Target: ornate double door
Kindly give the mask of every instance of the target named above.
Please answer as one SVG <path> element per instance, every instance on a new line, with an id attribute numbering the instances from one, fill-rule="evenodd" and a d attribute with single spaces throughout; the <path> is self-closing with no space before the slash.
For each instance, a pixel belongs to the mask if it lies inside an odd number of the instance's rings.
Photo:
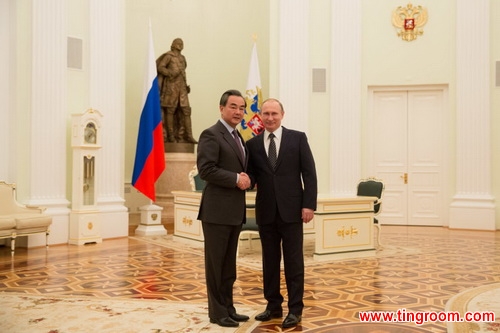
<path id="1" fill-rule="evenodd" d="M 449 155 L 449 134 L 450 124 L 447 105 L 447 87 L 419 87 L 412 89 L 405 88 L 377 89 L 370 89 L 369 94 L 367 147 L 370 173 L 382 179 L 385 184 L 382 211 L 379 219 L 382 224 L 443 226 L 447 224 L 449 202 L 447 192 L 450 174 L 448 165 Z"/>

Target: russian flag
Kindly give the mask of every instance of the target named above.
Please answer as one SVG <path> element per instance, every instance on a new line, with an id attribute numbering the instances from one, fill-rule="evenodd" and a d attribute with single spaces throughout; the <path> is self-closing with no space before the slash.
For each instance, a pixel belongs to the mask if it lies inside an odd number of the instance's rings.
<path id="1" fill-rule="evenodd" d="M 155 201 L 155 183 L 165 169 L 164 144 L 160 97 L 157 75 L 156 62 L 154 55 L 153 41 L 151 27 L 151 23 L 149 26 L 149 44 L 147 70 L 147 76 L 145 84 L 143 100 L 144 102 L 140 120 L 137 143 L 135 160 L 132 181 L 132 185 L 138 190 L 153 201 Z"/>

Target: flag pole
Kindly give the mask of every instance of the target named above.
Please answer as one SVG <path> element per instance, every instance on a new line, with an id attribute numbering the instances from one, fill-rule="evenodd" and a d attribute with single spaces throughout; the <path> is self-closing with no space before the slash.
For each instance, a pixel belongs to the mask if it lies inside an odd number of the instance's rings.
<path id="1" fill-rule="evenodd" d="M 162 212 L 163 208 L 152 203 L 156 199 L 155 184 L 165 168 L 163 133 L 163 127 L 161 119 L 161 106 L 157 76 L 156 62 L 155 58 L 152 33 L 151 19 L 149 19 L 148 53 L 147 58 L 146 77 L 143 95 L 144 102 L 140 120 L 133 176 L 132 179 L 132 185 L 149 198 L 149 204 L 140 207 L 141 217 L 140 224 L 135 231 L 135 235 L 141 236 L 166 235 L 167 231 L 161 222 Z"/>
<path id="2" fill-rule="evenodd" d="M 245 91 L 245 98 L 247 105 L 244 116 L 240 124 L 240 132 L 244 139 L 246 141 L 264 131 L 264 126 L 260 114 L 261 104 L 263 100 L 262 95 L 262 89 L 257 51 L 257 34 L 252 35 L 253 44 L 250 61 L 247 84 Z"/>

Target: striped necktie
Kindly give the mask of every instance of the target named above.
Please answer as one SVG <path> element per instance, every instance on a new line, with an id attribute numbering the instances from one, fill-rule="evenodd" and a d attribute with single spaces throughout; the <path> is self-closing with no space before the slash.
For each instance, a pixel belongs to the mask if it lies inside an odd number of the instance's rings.
<path id="1" fill-rule="evenodd" d="M 244 161 L 244 154 L 241 142 L 236 130 L 233 130 L 232 135 L 233 133 L 233 137 L 239 150 L 241 159 Z"/>
<path id="2" fill-rule="evenodd" d="M 273 169 L 274 170 L 276 166 L 277 158 L 277 152 L 276 148 L 275 139 L 274 141 L 275 135 L 272 133 L 270 133 L 269 136 L 270 143 L 269 144 L 268 158 L 271 165 Z"/>

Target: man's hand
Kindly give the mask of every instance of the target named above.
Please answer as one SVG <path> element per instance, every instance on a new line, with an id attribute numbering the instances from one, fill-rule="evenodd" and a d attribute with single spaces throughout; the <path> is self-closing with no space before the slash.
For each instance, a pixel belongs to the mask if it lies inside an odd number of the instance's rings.
<path id="1" fill-rule="evenodd" d="M 242 172 L 239 175 L 239 180 L 237 184 L 238 188 L 242 189 L 240 190 L 245 190 L 249 188 L 251 184 L 251 182 L 249 177 L 246 173 Z"/>
<path id="2" fill-rule="evenodd" d="M 308 223 L 312 220 L 314 216 L 314 212 L 312 209 L 306 208 L 302 208 L 302 217 L 303 223 Z"/>

